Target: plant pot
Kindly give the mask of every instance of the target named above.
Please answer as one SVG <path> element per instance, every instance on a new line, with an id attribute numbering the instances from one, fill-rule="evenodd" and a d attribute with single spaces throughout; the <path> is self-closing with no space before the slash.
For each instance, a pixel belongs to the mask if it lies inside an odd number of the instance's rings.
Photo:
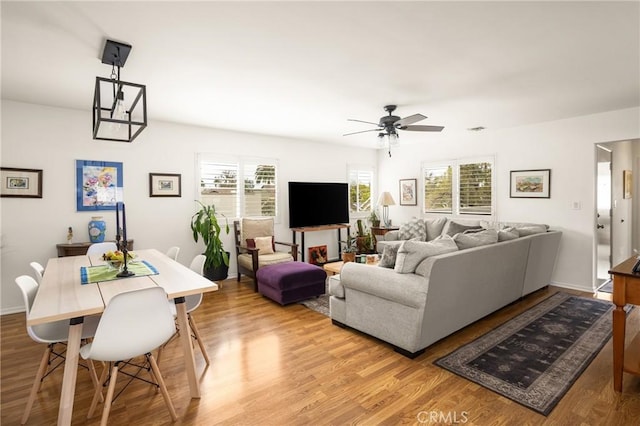
<path id="1" fill-rule="evenodd" d="M 223 263 L 217 267 L 211 267 L 209 268 L 205 267 L 203 273 L 206 278 L 212 281 L 220 281 L 226 279 L 228 276 L 228 271 L 229 267 Z M 231 255 L 227 251 L 227 256 Z"/>
<path id="2" fill-rule="evenodd" d="M 372 227 L 379 227 L 380 225 L 380 220 L 373 220 L 371 221 Z"/>
<path id="3" fill-rule="evenodd" d="M 345 263 L 352 262 L 356 261 L 355 260 L 356 253 L 352 252 L 343 252 L 342 255 L 342 261 Z"/>

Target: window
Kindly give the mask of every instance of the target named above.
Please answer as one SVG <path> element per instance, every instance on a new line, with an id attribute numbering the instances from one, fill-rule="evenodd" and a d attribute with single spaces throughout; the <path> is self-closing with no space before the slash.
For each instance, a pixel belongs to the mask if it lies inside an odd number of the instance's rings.
<path id="1" fill-rule="evenodd" d="M 372 166 L 355 166 L 348 166 L 349 200 L 350 213 L 370 213 L 374 202 L 372 199 L 373 190 L 374 170 Z"/>
<path id="2" fill-rule="evenodd" d="M 488 158 L 459 160 L 436 164 L 423 164 L 424 199 L 424 213 L 443 213 L 461 215 L 492 215 L 494 203 L 493 174 L 493 158 Z"/>
<path id="3" fill-rule="evenodd" d="M 243 157 L 232 158 L 210 154 L 201 154 L 199 158 L 200 184 L 200 200 L 205 204 L 214 204 L 217 212 L 230 218 L 243 217 L 277 216 L 277 164 L 275 160 Z"/>

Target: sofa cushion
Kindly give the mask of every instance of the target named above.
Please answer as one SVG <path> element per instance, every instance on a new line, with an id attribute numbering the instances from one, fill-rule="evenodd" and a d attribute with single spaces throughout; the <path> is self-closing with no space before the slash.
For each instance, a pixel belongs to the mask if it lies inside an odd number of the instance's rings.
<path id="1" fill-rule="evenodd" d="M 398 251 L 400 244 L 385 245 L 383 250 L 382 255 L 378 264 L 379 267 L 394 268 L 396 261 Z"/>
<path id="2" fill-rule="evenodd" d="M 459 233 L 454 236 L 453 239 L 459 250 L 491 244 L 498 242 L 498 231 L 494 229 L 488 229 L 477 232 L 467 233 Z"/>
<path id="3" fill-rule="evenodd" d="M 408 240 L 416 238 L 422 241 L 425 241 L 427 237 L 427 234 L 424 221 L 418 218 L 412 218 L 407 222 L 401 225 L 400 227 L 398 236 L 399 240 Z"/>
<path id="4" fill-rule="evenodd" d="M 531 235 L 539 233 L 543 233 L 547 232 L 548 229 L 546 225 L 531 225 L 527 226 L 517 227 L 515 229 L 519 232 L 519 236 L 524 236 Z"/>
<path id="5" fill-rule="evenodd" d="M 519 238 L 520 235 L 517 229 L 512 227 L 505 227 L 507 228 L 500 229 L 498 232 L 498 240 L 499 242 L 506 241 Z"/>
<path id="6" fill-rule="evenodd" d="M 440 217 L 442 218 L 430 219 L 424 219 L 427 237 L 426 240 L 429 241 L 433 240 L 441 235 L 445 225 L 447 222 L 447 217 Z"/>
<path id="7" fill-rule="evenodd" d="M 482 230 L 483 228 L 479 224 L 473 225 L 467 225 L 456 222 L 450 221 L 446 230 L 446 235 L 453 236 L 459 233 L 469 230 Z"/>
<path id="8" fill-rule="evenodd" d="M 450 252 L 459 250 L 456 244 L 450 237 L 436 239 L 428 242 L 412 241 L 405 241 L 399 248 L 395 266 L 394 268 L 395 272 L 404 274 L 409 273 L 413 273 L 420 262 L 428 257 Z"/>

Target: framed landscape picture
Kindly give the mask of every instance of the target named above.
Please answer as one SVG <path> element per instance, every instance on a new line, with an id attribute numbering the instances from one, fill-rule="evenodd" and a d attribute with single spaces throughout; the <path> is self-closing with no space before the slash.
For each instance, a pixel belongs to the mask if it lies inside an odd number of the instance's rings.
<path id="1" fill-rule="evenodd" d="M 1 176 L 2 184 L 0 194 L 1 197 L 37 198 L 42 198 L 42 187 L 43 171 L 36 169 L 29 169 L 11 168 L 1 167 Z"/>
<path id="2" fill-rule="evenodd" d="M 550 198 L 550 169 L 541 169 L 539 170 L 523 170 L 511 171 L 510 188 L 510 198 Z"/>
<path id="3" fill-rule="evenodd" d="M 172 174 L 150 173 L 149 176 L 149 197 L 181 197 L 181 174 Z"/>
<path id="4" fill-rule="evenodd" d="M 402 179 L 399 181 L 400 189 L 399 187 L 400 195 L 400 205 L 415 206 L 417 205 L 417 196 L 416 192 L 417 188 L 417 179 Z"/>

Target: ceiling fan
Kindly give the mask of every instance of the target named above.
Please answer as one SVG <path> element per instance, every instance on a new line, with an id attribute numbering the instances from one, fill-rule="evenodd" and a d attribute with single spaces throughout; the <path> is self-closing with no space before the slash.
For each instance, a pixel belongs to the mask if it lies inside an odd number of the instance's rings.
<path id="1" fill-rule="evenodd" d="M 420 125 L 414 125 L 412 124 L 428 118 L 421 114 L 416 114 L 403 118 L 393 115 L 397 105 L 387 105 L 383 108 L 389 115 L 381 117 L 378 123 L 354 119 L 347 119 L 351 121 L 359 122 L 376 125 L 376 129 L 372 129 L 344 134 L 343 136 L 375 131 L 379 132 L 378 137 L 382 140 L 386 139 L 389 155 L 391 158 L 390 146 L 396 144 L 399 136 L 397 130 L 418 131 L 439 132 L 443 130 L 444 126 Z"/>

